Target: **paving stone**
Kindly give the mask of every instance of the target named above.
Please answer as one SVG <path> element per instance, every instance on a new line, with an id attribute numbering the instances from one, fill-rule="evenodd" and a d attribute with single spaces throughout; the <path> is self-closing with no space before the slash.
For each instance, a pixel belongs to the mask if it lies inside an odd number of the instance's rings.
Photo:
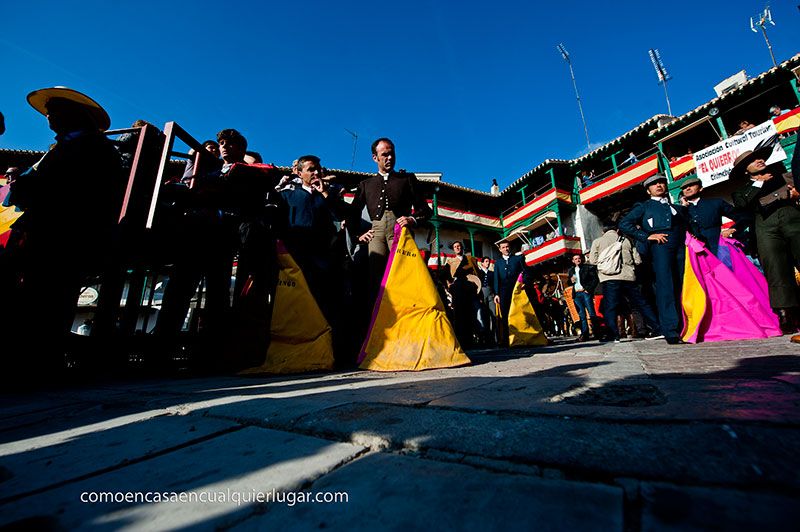
<path id="1" fill-rule="evenodd" d="M 157 457 L 0 506 L 0 526 L 26 520 L 60 529 L 90 528 L 94 530 L 162 530 L 184 528 L 211 530 L 242 520 L 254 510 L 257 493 L 267 493 L 273 490 L 295 490 L 356 456 L 362 449 L 353 445 L 336 443 L 298 435 L 254 427 L 232 432 Z M 196 497 L 195 502 L 127 503 L 81 503 L 81 493 L 106 492 L 174 493 L 187 492 L 184 498 Z M 219 501 L 224 497 L 225 502 L 198 502 L 201 492 Z"/>
<path id="2" fill-rule="evenodd" d="M 77 427 L 70 431 L 45 435 L 34 438 L 0 445 L 0 466 L 6 473 L 6 479 L 0 483 L 1 494 L 0 502 L 28 493 L 141 459 L 151 455 L 229 430 L 237 425 L 222 420 L 192 416 L 161 416 L 117 425 L 110 422 L 96 424 L 92 427 Z"/>
<path id="3" fill-rule="evenodd" d="M 523 526 L 540 531 L 584 530 L 585 531 L 622 530 L 622 490 L 604 485 L 579 483 L 489 472 L 464 465 L 431 461 L 389 454 L 372 454 L 347 465 L 313 483 L 312 492 L 347 492 L 349 502 L 324 504 L 268 504 L 265 513 L 251 517 L 232 529 L 237 532 L 252 530 L 393 530 L 402 531 L 424 529 L 447 530 L 499 530 L 516 529 Z"/>
<path id="4" fill-rule="evenodd" d="M 749 492 L 714 488 L 699 488 L 676 486 L 657 483 L 641 483 L 642 504 L 641 532 L 661 532 L 695 530 L 701 531 L 714 530 L 796 530 L 800 519 L 800 506 L 797 502 L 797 497 L 750 491 Z"/>
<path id="5" fill-rule="evenodd" d="M 766 427 L 758 425 L 664 422 L 658 424 L 620 421 L 603 421 L 563 416 L 526 416 L 504 413 L 497 414 L 379 404 L 352 404 L 310 414 L 294 425 L 298 429 L 345 441 L 379 442 L 378 447 L 418 450 L 436 449 L 448 452 L 470 454 L 543 466 L 557 467 L 573 477 L 629 477 L 742 486 L 754 482 L 781 488 L 800 488 L 800 481 L 795 473 L 800 465 L 800 458 L 794 446 L 800 446 L 800 430 L 796 427 Z"/>

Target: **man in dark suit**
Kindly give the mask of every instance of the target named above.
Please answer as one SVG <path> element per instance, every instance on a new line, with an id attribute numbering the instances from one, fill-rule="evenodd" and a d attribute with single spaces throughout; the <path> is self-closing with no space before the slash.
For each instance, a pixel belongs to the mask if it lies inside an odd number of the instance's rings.
<path id="1" fill-rule="evenodd" d="M 388 138 L 380 138 L 372 144 L 372 156 L 377 165 L 378 174 L 359 183 L 348 217 L 348 226 L 352 228 L 358 227 L 362 210 L 366 206 L 373 227 L 364 234 L 355 236 L 361 241 L 369 243 L 370 282 L 375 293 L 382 278 L 390 249 L 393 242 L 395 225 L 412 229 L 425 219 L 431 216 L 432 212 L 421 192 L 416 176 L 412 173 L 394 171 L 396 160 L 394 143 Z"/>
<path id="2" fill-rule="evenodd" d="M 749 178 L 747 185 L 732 194 L 735 206 L 754 213 L 756 239 L 759 256 L 768 283 L 770 303 L 779 317 L 782 330 L 787 334 L 797 331 L 798 313 L 800 302 L 793 272 L 794 265 L 800 264 L 800 209 L 797 204 L 799 196 L 797 189 L 798 175 L 784 174 L 782 165 L 767 165 L 766 161 L 772 150 L 771 146 L 754 151 L 747 151 L 737 157 L 730 175 L 730 179 Z M 796 152 L 793 165 L 797 164 Z"/>
<path id="3" fill-rule="evenodd" d="M 285 188 L 281 193 L 287 205 L 288 217 L 285 242 L 288 249 L 303 273 L 313 294 L 326 318 L 331 322 L 334 318 L 337 296 L 341 296 L 335 285 L 341 279 L 341 273 L 332 269 L 338 265 L 334 259 L 334 244 L 336 236 L 335 222 L 342 210 L 342 203 L 338 194 L 329 192 L 327 183 L 322 177 L 322 167 L 319 158 L 313 155 L 306 155 L 298 158 L 297 169 L 302 185 Z"/>
<path id="4" fill-rule="evenodd" d="M 488 257 L 483 257 L 480 262 L 478 268 L 478 273 L 481 283 L 481 290 L 479 296 L 480 305 L 479 320 L 481 327 L 481 333 L 482 341 L 486 344 L 492 343 L 492 337 L 496 330 L 495 319 L 494 296 L 494 284 L 495 272 L 491 268 L 491 259 Z"/>
<path id="5" fill-rule="evenodd" d="M 655 294 L 661 331 L 668 343 L 673 344 L 682 343 L 679 337 L 681 328 L 679 306 L 685 254 L 685 234 L 687 226 L 685 206 L 670 204 L 667 192 L 667 178 L 661 174 L 657 174 L 645 180 L 643 184 L 651 197 L 647 201 L 636 204 L 631 210 L 619 223 L 620 230 L 627 236 L 634 239 L 642 257 L 649 257 L 655 281 Z"/>
<path id="6" fill-rule="evenodd" d="M 688 216 L 689 230 L 695 237 L 704 242 L 706 246 L 713 254 L 717 255 L 719 239 L 721 234 L 726 237 L 731 237 L 737 229 L 731 228 L 721 230 L 723 215 L 737 223 L 739 218 L 738 214 L 733 206 L 720 198 L 710 198 L 702 197 L 703 186 L 701 180 L 697 178 L 689 178 L 681 186 L 683 193 L 681 204 L 686 207 Z"/>
<path id="7" fill-rule="evenodd" d="M 501 315 L 498 320 L 500 334 L 497 342 L 502 346 L 508 347 L 508 316 L 514 287 L 520 274 L 525 274 L 525 268 L 523 256 L 510 255 L 510 246 L 508 242 L 501 242 L 498 247 L 502 257 L 495 261 L 494 280 L 494 302 L 500 306 Z"/>
<path id="8" fill-rule="evenodd" d="M 569 283 L 574 289 L 573 297 L 581 322 L 581 333 L 578 341 L 586 341 L 589 337 L 589 330 L 587 317 L 595 323 L 597 316 L 594 307 L 593 295 L 599 283 L 597 271 L 595 266 L 584 263 L 582 255 L 576 254 L 572 256 L 573 266 L 567 272 Z"/>

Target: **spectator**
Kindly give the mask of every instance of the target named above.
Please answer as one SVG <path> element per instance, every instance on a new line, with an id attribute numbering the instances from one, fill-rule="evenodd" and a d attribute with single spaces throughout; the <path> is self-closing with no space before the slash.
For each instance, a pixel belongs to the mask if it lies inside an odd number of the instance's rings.
<path id="1" fill-rule="evenodd" d="M 481 290 L 479 295 L 480 305 L 479 320 L 481 327 L 481 336 L 485 345 L 490 345 L 496 332 L 494 296 L 494 272 L 491 268 L 491 259 L 488 257 L 482 257 L 479 266 L 479 270 L 478 274 L 481 281 Z"/>
<path id="2" fill-rule="evenodd" d="M 124 184 L 119 154 L 113 144 L 103 133 L 110 127 L 110 117 L 99 104 L 86 95 L 64 87 L 54 87 L 33 91 L 27 98 L 32 107 L 47 117 L 50 128 L 56 133 L 56 144 L 40 161 L 13 182 L 8 200 L 24 213 L 12 225 L 12 232 L 21 235 L 18 260 L 10 261 L 12 271 L 0 271 L 0 280 L 17 279 L 18 297 L 4 293 L 4 297 L 19 302 L 10 323 L 4 323 L 5 349 L 12 353 L 19 348 L 30 355 L 24 362 L 35 364 L 37 372 L 63 368 L 63 344 L 70 332 L 77 298 L 87 275 L 102 269 L 104 254 L 114 238 Z M 72 209 L 69 216 L 69 232 L 75 238 L 64 238 L 64 185 L 66 181 L 86 208 Z M 80 242 L 81 252 L 75 250 L 75 242 Z"/>
<path id="3" fill-rule="evenodd" d="M 738 156 L 730 173 L 731 181 L 744 176 L 749 178 L 748 184 L 733 193 L 733 200 L 735 205 L 754 214 L 756 240 L 759 256 L 768 283 L 770 304 L 780 319 L 781 329 L 787 334 L 797 332 L 800 310 L 800 299 L 793 273 L 794 265 L 800 264 L 800 209 L 798 205 L 798 176 L 789 173 L 783 174 L 783 165 L 767 165 L 766 161 L 773 149 L 769 146 L 753 151 L 747 151 Z M 796 168 L 798 156 L 796 151 L 791 166 Z"/>
<path id="4" fill-rule="evenodd" d="M 594 292 L 598 285 L 598 277 L 596 268 L 592 265 L 588 264 L 584 264 L 582 255 L 576 254 L 572 256 L 573 266 L 567 272 L 569 284 L 574 290 L 573 297 L 580 319 L 581 334 L 578 339 L 579 342 L 589 340 L 589 320 L 595 321 L 597 317 L 594 307 Z"/>
<path id="5" fill-rule="evenodd" d="M 622 165 L 632 165 L 638 162 L 638 159 L 634 153 L 635 152 L 630 152 L 628 158 L 623 161 Z"/>
<path id="6" fill-rule="evenodd" d="M 476 320 L 479 310 L 479 302 L 477 296 L 480 290 L 480 280 L 478 273 L 477 262 L 474 257 L 468 256 L 464 253 L 464 244 L 460 241 L 455 241 L 450 244 L 451 249 L 455 253 L 454 257 L 448 258 L 447 262 L 452 280 L 449 288 L 453 301 L 454 319 L 454 330 L 461 345 L 466 348 L 472 346 Z"/>
<path id="7" fill-rule="evenodd" d="M 200 155 L 204 162 L 208 164 L 208 168 L 204 171 L 210 172 L 219 170 L 222 164 L 220 156 L 219 144 L 214 140 L 207 140 L 202 143 L 202 147 L 205 151 Z M 188 184 L 195 173 L 195 156 L 196 152 L 190 148 L 189 153 L 190 156 L 186 163 L 186 166 L 181 181 Z M 213 158 L 207 156 L 205 153 L 210 154 Z"/>
<path id="8" fill-rule="evenodd" d="M 739 128 L 734 135 L 738 135 L 746 131 L 755 127 L 756 126 L 747 120 L 741 120 L 738 124 Z"/>
<path id="9" fill-rule="evenodd" d="M 493 195 L 499 195 L 500 191 L 499 186 L 496 179 L 492 179 L 491 187 L 489 192 Z"/>
<path id="10" fill-rule="evenodd" d="M 670 204 L 667 193 L 667 178 L 662 174 L 656 174 L 645 180 L 643 184 L 651 198 L 644 202 L 636 204 L 633 208 L 620 222 L 619 226 L 622 233 L 636 240 L 637 250 L 650 261 L 655 280 L 655 294 L 661 334 L 665 336 L 667 343 L 674 344 L 683 343 L 679 336 L 681 326 L 679 307 L 685 252 L 685 236 L 687 225 L 686 207 Z"/>
<path id="11" fill-rule="evenodd" d="M 601 253 L 610 248 L 621 243 L 620 254 L 620 268 L 617 273 L 605 272 L 598 267 L 598 275 L 602 290 L 605 304 L 603 314 L 613 340 L 619 342 L 621 333 L 617 321 L 621 304 L 625 302 L 630 310 L 638 310 L 643 316 L 650 331 L 647 338 L 664 338 L 659 333 L 659 326 L 655 312 L 643 296 L 636 281 L 635 267 L 642 262 L 641 257 L 628 238 L 619 235 L 615 224 L 608 222 L 603 226 L 604 234 L 592 243 L 590 254 L 590 263 L 597 264 Z"/>
<path id="12" fill-rule="evenodd" d="M 774 105 L 769 109 L 770 115 L 773 119 L 774 118 L 778 117 L 788 112 L 788 110 L 782 110 L 780 106 L 776 105 Z"/>
<path id="13" fill-rule="evenodd" d="M 8 167 L 4 175 L 4 179 L 7 180 L 5 184 L 9 185 L 13 183 L 17 179 L 21 173 L 20 169 L 17 167 Z"/>
<path id="14" fill-rule="evenodd" d="M 257 152 L 253 151 L 247 151 L 244 157 L 244 162 L 247 164 L 263 164 L 263 159 L 261 155 Z"/>

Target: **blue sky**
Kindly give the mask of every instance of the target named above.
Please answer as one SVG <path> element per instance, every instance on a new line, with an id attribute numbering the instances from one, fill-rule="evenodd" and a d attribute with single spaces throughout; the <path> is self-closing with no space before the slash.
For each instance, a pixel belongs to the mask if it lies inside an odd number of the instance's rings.
<path id="1" fill-rule="evenodd" d="M 4 6 L 0 49 L 4 78 L 0 88 L 0 109 L 6 117 L 7 131 L 0 139 L 1 148 L 44 149 L 53 140 L 44 120 L 24 101 L 28 91 L 60 84 L 86 92 L 105 106 L 112 118 L 112 127 L 126 127 L 139 117 L 160 126 L 173 119 L 201 141 L 225 127 L 238 128 L 269 163 L 286 164 L 301 154 L 315 153 L 331 168 L 350 168 L 353 144 L 346 128 L 359 134 L 354 170 L 375 171 L 368 145 L 380 135 L 394 138 L 398 151 L 398 167 L 420 172 L 443 172 L 446 181 L 486 190 L 493 177 L 504 187 L 546 158 L 573 158 L 587 149 L 568 70 L 555 46 L 562 41 L 571 54 L 593 145 L 606 142 L 666 108 L 664 94 L 647 56 L 648 48 L 658 48 L 672 76 L 669 91 L 674 114 L 681 114 L 712 98 L 714 84 L 742 69 L 753 76 L 772 66 L 763 37 L 750 31 L 748 18 L 764 8 L 763 2 L 737 1 L 645 3 L 559 2 L 473 1 L 339 2 L 166 2 L 43 2 L 32 5 L 21 3 Z M 800 51 L 800 13 L 795 0 L 771 3 L 776 26 L 767 28 L 779 63 Z"/>

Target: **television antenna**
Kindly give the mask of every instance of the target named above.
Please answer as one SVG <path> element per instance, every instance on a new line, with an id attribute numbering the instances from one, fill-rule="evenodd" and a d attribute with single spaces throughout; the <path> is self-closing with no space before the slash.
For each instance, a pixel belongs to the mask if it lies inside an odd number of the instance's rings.
<path id="1" fill-rule="evenodd" d="M 667 88 L 667 82 L 672 79 L 663 63 L 658 49 L 650 49 L 648 53 L 659 80 L 659 84 L 663 85 L 664 88 L 666 101 L 668 109 L 668 114 L 672 116 L 670 100 L 669 100 Z"/>
<path id="2" fill-rule="evenodd" d="M 353 170 L 354 166 L 355 159 L 357 146 L 358 134 L 346 128 L 343 129 L 352 136 L 353 140 L 353 148 L 351 164 L 350 169 Z"/>
<path id="3" fill-rule="evenodd" d="M 750 28 L 754 33 L 758 33 L 757 27 L 761 29 L 771 57 L 774 66 L 777 67 L 777 65 L 771 44 L 768 38 L 766 27 L 768 23 L 775 27 L 775 24 L 772 18 L 769 6 L 767 5 L 762 13 L 757 14 L 756 16 L 750 18 Z"/>
<path id="4" fill-rule="evenodd" d="M 583 124 L 587 145 L 587 150 L 591 150 L 591 145 L 589 140 L 588 129 L 583 111 L 580 97 L 578 91 L 573 68 L 569 54 L 563 44 L 562 42 L 557 45 L 557 50 L 561 53 L 562 57 L 568 64 L 576 96 L 577 103 Z"/>

